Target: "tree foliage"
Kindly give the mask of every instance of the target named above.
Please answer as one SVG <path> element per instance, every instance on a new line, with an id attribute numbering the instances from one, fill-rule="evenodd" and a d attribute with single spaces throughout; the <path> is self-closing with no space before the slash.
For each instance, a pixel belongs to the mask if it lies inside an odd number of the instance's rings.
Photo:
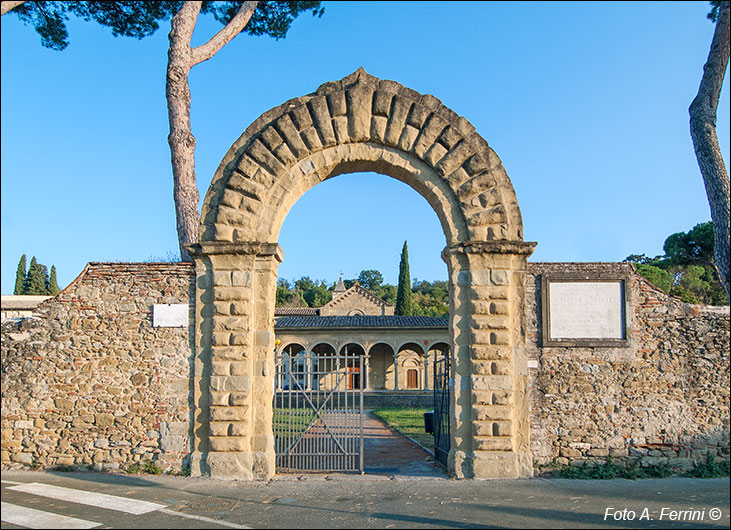
<path id="1" fill-rule="evenodd" d="M 25 270 L 26 256 L 24 253 L 20 260 L 16 276 L 16 282 L 14 294 L 19 295 L 49 295 L 54 296 L 60 292 L 60 290 L 57 284 L 56 270 L 55 265 L 51 267 L 50 279 L 48 269 L 45 265 L 38 262 L 35 256 L 31 259 L 27 274 Z"/>
<path id="2" fill-rule="evenodd" d="M 260 3 L 243 31 L 254 36 L 268 35 L 276 39 L 284 38 L 294 19 L 302 13 L 311 10 L 313 16 L 321 17 L 325 9 L 320 7 L 320 1 L 269 1 Z M 228 24 L 238 11 L 241 3 L 236 1 L 216 2 L 208 1 L 202 3 L 201 12 L 206 13 L 211 13 L 217 21 L 224 25 Z"/>
<path id="3" fill-rule="evenodd" d="M 314 16 L 321 16 L 324 11 L 319 1 L 185 1 L 95 1 L 39 1 L 21 3 L 8 11 L 16 14 L 22 21 L 33 26 L 41 37 L 42 45 L 60 51 L 68 46 L 67 18 L 71 15 L 109 27 L 113 35 L 140 38 L 150 35 L 159 28 L 159 20 L 170 20 L 168 59 L 165 90 L 170 128 L 168 142 L 170 147 L 177 232 L 181 259 L 191 261 L 186 245 L 198 242 L 200 221 L 199 198 L 195 169 L 195 140 L 190 121 L 191 96 L 188 77 L 192 67 L 211 58 L 224 46 L 239 34 L 268 35 L 278 40 L 285 36 L 294 19 L 303 12 L 311 11 Z M 192 46 L 192 37 L 200 13 L 212 14 L 224 27 L 201 46 Z"/>
<path id="4" fill-rule="evenodd" d="M 26 275 L 26 256 L 27 255 L 23 254 L 20 259 L 16 273 L 16 277 L 14 289 L 14 295 L 21 295 L 23 292 L 23 288 Z"/>
<path id="5" fill-rule="evenodd" d="M 722 1 L 718 0 L 710 1 L 711 9 L 707 15 L 708 19 L 715 23 L 718 21 L 718 17 L 720 6 L 721 8 Z"/>
<path id="6" fill-rule="evenodd" d="M 327 284 L 322 280 L 313 281 L 310 277 L 305 276 L 291 283 L 283 278 L 278 279 L 277 285 L 276 306 L 293 308 L 302 307 L 319 307 L 329 302 L 332 298 L 332 291 L 334 286 L 329 288 Z"/>
<path id="7" fill-rule="evenodd" d="M 446 281 L 438 281 L 428 282 L 415 279 L 413 283 L 412 293 L 413 295 L 413 314 L 420 316 L 442 317 L 447 318 L 449 309 L 448 304 L 448 286 Z"/>
<path id="8" fill-rule="evenodd" d="M 399 269 L 399 278 L 395 312 L 396 315 L 413 315 L 414 311 L 411 288 L 411 284 L 409 267 L 407 242 L 405 241 L 401 254 Z"/>
<path id="9" fill-rule="evenodd" d="M 32 25 L 41 38 L 41 44 L 45 47 L 56 50 L 64 50 L 69 44 L 69 36 L 66 22 L 71 14 L 87 21 L 93 21 L 110 28 L 114 36 L 128 36 L 140 39 L 153 34 L 159 27 L 158 21 L 167 20 L 178 11 L 182 2 L 168 1 L 143 2 L 138 1 L 36 1 L 26 2 L 12 10 L 24 23 Z"/>
<path id="10" fill-rule="evenodd" d="M 711 221 L 697 225 L 687 232 L 681 232 L 670 235 L 665 241 L 663 248 L 666 257 L 674 264 L 679 265 L 683 265 L 695 263 L 709 265 L 713 266 L 714 260 L 714 235 L 713 224 Z"/>
<path id="11" fill-rule="evenodd" d="M 43 295 L 47 294 L 47 274 L 44 274 L 45 267 L 39 264 L 34 256 L 31 260 L 24 283 L 23 292 L 24 295 Z"/>
<path id="12" fill-rule="evenodd" d="M 60 291 L 59 287 L 57 283 L 57 276 L 56 269 L 54 265 L 52 265 L 47 290 L 49 295 L 53 296 L 57 295 Z"/>
<path id="13" fill-rule="evenodd" d="M 712 221 L 696 225 L 687 232 L 680 232 L 672 234 L 666 239 L 663 247 L 665 254 L 651 259 L 643 254 L 632 254 L 623 261 L 634 263 L 637 272 L 654 285 L 668 294 L 681 298 L 684 302 L 698 304 L 721 305 L 728 304 L 728 298 L 719 279 L 714 257 L 714 234 Z"/>
<path id="14" fill-rule="evenodd" d="M 382 273 L 376 270 L 364 270 L 360 272 L 357 280 L 360 285 L 367 289 L 371 291 L 376 291 L 380 288 L 383 283 L 383 277 Z"/>
<path id="15" fill-rule="evenodd" d="M 283 278 L 278 278 L 276 306 L 293 308 L 304 307 L 319 307 L 327 303 L 332 299 L 332 295 L 336 282 L 328 283 L 322 280 L 314 281 L 306 276 L 291 282 Z M 412 292 L 412 315 L 448 318 L 448 286 L 446 281 L 430 281 L 414 280 Z M 369 290 L 388 304 L 395 305 L 397 297 L 397 287 L 393 285 L 376 281 Z M 383 279 L 383 275 L 377 270 L 363 270 L 357 279 L 342 280 L 348 289 L 357 282 L 367 289 L 369 287 L 362 280 L 369 278 Z"/>
<path id="16" fill-rule="evenodd" d="M 70 16 L 75 16 L 83 20 L 95 22 L 111 29 L 113 36 L 125 36 L 140 39 L 154 34 L 159 28 L 159 22 L 168 20 L 178 12 L 183 2 L 177 1 L 36 1 L 22 3 L 10 12 L 17 15 L 21 21 L 34 27 L 40 37 L 43 46 L 55 50 L 63 50 L 69 46 L 69 35 L 66 23 Z M 292 23 L 300 14 L 311 10 L 313 15 L 320 17 L 325 12 L 318 1 L 270 1 L 260 2 L 243 32 L 254 36 L 268 35 L 276 39 L 284 38 Z M 203 1 L 201 7 L 201 13 L 210 14 L 219 22 L 224 25 L 228 24 L 236 14 L 242 2 L 238 1 Z"/>

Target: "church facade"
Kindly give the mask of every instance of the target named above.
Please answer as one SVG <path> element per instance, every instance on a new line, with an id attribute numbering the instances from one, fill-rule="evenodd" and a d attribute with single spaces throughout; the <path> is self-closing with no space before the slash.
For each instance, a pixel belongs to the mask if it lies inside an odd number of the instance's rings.
<path id="1" fill-rule="evenodd" d="M 337 354 L 362 361 L 343 368 L 348 371 L 347 382 L 348 388 L 361 388 L 365 391 L 423 391 L 432 389 L 433 361 L 449 352 L 448 320 L 442 318 L 394 315 L 394 307 L 358 284 L 346 289 L 340 279 L 334 291 L 332 300 L 319 308 L 277 308 L 275 312 L 275 329 L 277 353 L 291 359 L 291 363 L 316 362 L 318 358 L 328 359 Z M 303 381 L 306 386 L 327 386 L 327 381 Z M 307 373 L 317 373 L 317 367 L 307 366 Z"/>

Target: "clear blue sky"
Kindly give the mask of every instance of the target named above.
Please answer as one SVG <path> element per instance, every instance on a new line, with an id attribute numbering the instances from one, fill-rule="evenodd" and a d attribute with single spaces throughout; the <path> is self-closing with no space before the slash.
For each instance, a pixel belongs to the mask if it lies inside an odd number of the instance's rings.
<path id="1" fill-rule="evenodd" d="M 240 35 L 209 61 L 192 69 L 192 127 L 197 140 L 196 169 L 202 198 L 223 155 L 248 125 L 264 111 L 363 67 L 371 74 L 435 96 L 470 121 L 498 153 L 515 187 L 524 222 L 526 240 L 539 242 L 531 261 L 620 261 L 631 253 L 660 254 L 665 237 L 711 218 L 689 133 L 687 109 L 697 91 L 714 27 L 706 18 L 708 2 L 586 3 L 325 2 L 325 14 L 319 20 L 307 14 L 296 21 L 285 40 Z M 22 253 L 56 267 L 61 288 L 75 278 L 88 261 L 144 261 L 177 253 L 164 88 L 168 24 L 146 39 L 114 38 L 106 28 L 72 19 L 69 24 L 71 46 L 61 53 L 43 48 L 35 31 L 10 14 L 1 18 L 1 205 L 2 293 L 12 293 L 17 263 Z M 289 280 L 305 275 L 334 282 L 341 271 L 349 279 L 364 269 L 379 269 L 389 283 L 397 283 L 399 252 L 408 239 L 412 279 L 446 279 L 446 267 L 439 256 L 445 241 L 436 216 L 423 198 L 404 184 L 379 174 L 342 175 L 312 188 L 292 209 L 279 236 L 285 258 L 278 273 Z M 727 163 L 729 155 L 729 95 L 727 78 L 719 111 L 718 133 Z M 219 27 L 211 17 L 201 17 L 195 39 L 199 44 Z"/>

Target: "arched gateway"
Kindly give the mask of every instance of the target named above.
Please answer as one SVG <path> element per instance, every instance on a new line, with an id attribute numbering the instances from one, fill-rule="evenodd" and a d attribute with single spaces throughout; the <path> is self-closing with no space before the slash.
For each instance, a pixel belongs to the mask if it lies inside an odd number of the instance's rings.
<path id="1" fill-rule="evenodd" d="M 370 170 L 401 180 L 425 197 L 440 219 L 448 243 L 442 255 L 448 266 L 450 291 L 450 336 L 453 354 L 452 440 L 449 464 L 452 475 L 468 478 L 519 477 L 532 475 L 530 447 L 525 342 L 522 314 L 526 260 L 536 244 L 522 242 L 522 222 L 514 190 L 498 157 L 467 120 L 454 113 L 431 95 L 422 95 L 395 82 L 372 77 L 361 69 L 339 81 L 325 83 L 313 94 L 289 101 L 261 115 L 230 148 L 215 174 L 202 208 L 201 243 L 188 247 L 196 261 L 197 279 L 196 297 L 195 434 L 192 472 L 223 478 L 266 479 L 276 472 L 272 416 L 274 361 L 274 311 L 277 268 L 283 257 L 276 239 L 289 209 L 312 186 L 335 175 Z"/>

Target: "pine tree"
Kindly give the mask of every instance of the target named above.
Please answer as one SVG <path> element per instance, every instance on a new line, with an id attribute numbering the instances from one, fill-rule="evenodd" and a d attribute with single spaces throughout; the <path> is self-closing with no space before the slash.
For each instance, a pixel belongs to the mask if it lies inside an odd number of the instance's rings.
<path id="1" fill-rule="evenodd" d="M 414 315 L 414 310 L 411 288 L 411 284 L 409 268 L 408 257 L 407 242 L 405 242 L 402 250 L 399 271 L 399 279 L 396 303 L 395 312 L 396 315 Z"/>
<path id="2" fill-rule="evenodd" d="M 52 265 L 50 275 L 47 291 L 48 291 L 48 294 L 53 296 L 57 295 L 60 291 L 59 287 L 57 283 L 57 275 L 55 265 Z"/>
<path id="3" fill-rule="evenodd" d="M 19 295 L 23 294 L 23 290 L 26 274 L 26 256 L 27 255 L 23 254 L 20 259 L 17 270 L 14 291 L 13 295 Z"/>
<path id="4" fill-rule="evenodd" d="M 47 274 L 45 266 L 39 264 L 34 256 L 31 261 L 25 280 L 23 290 L 23 295 L 43 295 L 47 294 Z"/>

